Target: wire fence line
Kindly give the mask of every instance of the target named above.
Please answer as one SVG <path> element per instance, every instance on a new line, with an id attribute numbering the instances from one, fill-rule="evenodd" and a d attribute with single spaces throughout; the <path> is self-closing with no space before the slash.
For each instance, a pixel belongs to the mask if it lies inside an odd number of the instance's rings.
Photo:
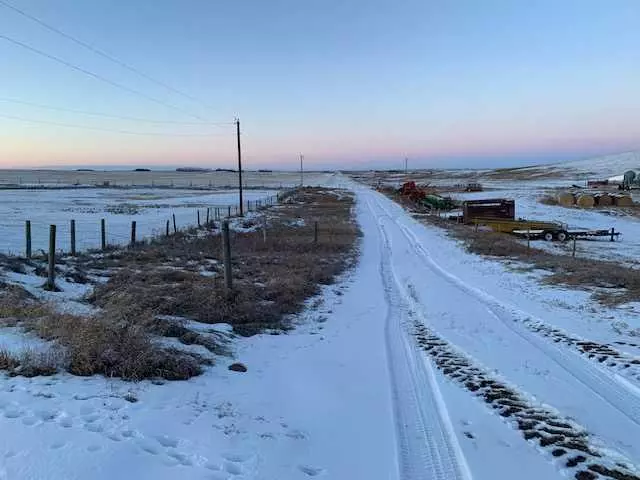
<path id="1" fill-rule="evenodd" d="M 85 214 L 80 220 L 71 218 L 56 222 L 41 222 L 35 223 L 28 219 L 24 221 L 24 232 L 22 246 L 18 249 L 13 241 L 13 248 L 4 244 L 3 249 L 8 254 L 28 258 L 40 254 L 47 255 L 51 226 L 55 225 L 55 255 L 73 254 L 89 250 L 103 250 L 114 247 L 132 245 L 197 227 L 211 227 L 222 220 L 241 217 L 239 205 L 235 205 L 188 208 L 178 208 L 181 214 L 176 217 L 176 211 L 172 210 L 155 218 L 130 216 L 131 222 L 124 224 L 120 221 L 117 229 L 109 228 L 113 225 L 103 216 L 97 215 L 89 220 Z M 291 191 L 283 191 L 276 194 L 243 202 L 243 213 L 252 213 L 280 202 Z M 15 228 L 16 224 L 0 223 L 0 228 Z M 154 222 L 153 227 L 149 228 L 149 222 Z M 188 211 L 189 219 L 185 215 Z"/>

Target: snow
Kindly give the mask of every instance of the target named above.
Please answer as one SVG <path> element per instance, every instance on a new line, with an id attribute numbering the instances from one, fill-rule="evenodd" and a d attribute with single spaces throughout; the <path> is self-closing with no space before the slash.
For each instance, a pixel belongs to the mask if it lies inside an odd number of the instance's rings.
<path id="1" fill-rule="evenodd" d="M 319 303 L 312 299 L 290 333 L 233 339 L 234 358 L 221 357 L 201 376 L 182 382 L 132 384 L 100 377 L 81 378 L 63 374 L 48 377 L 0 379 L 0 479 L 151 478 L 302 480 L 315 477 L 328 479 L 445 480 L 560 479 L 575 473 L 533 440 L 526 441 L 512 419 L 504 417 L 447 375 L 417 343 L 411 325 L 421 325 L 435 332 L 450 349 L 463 355 L 478 369 L 518 391 L 528 404 L 551 412 L 588 432 L 589 445 L 602 454 L 604 465 L 640 459 L 640 368 L 621 369 L 587 358 L 568 344 L 558 343 L 531 328 L 541 323 L 582 338 L 615 346 L 624 341 L 626 355 L 640 357 L 633 329 L 640 326 L 635 309 L 610 309 L 593 304 L 586 292 L 538 285 L 539 272 L 523 275 L 505 264 L 470 254 L 437 227 L 422 225 L 384 196 L 335 175 L 328 183 L 357 191 L 356 213 L 363 232 L 358 266 L 335 285 L 323 287 Z M 244 363 L 249 371 L 240 374 L 226 369 L 234 360 Z M 19 342 L 16 331 L 3 329 L 9 344 Z M 229 325 L 219 325 L 215 330 L 229 334 Z M 192 322 L 179 316 L 166 319 Z"/>
<path id="2" fill-rule="evenodd" d="M 615 207 L 604 209 L 569 207 L 546 205 L 539 202 L 539 198 L 548 192 L 543 188 L 531 187 L 525 183 L 501 182 L 498 190 L 489 192 L 457 193 L 450 194 L 452 198 L 461 200 L 491 198 L 507 198 L 516 200 L 516 218 L 524 218 L 530 220 L 554 221 L 567 224 L 569 229 L 592 230 L 599 229 L 608 230 L 612 228 L 621 233 L 616 242 L 610 242 L 610 237 L 603 237 L 586 240 L 581 238 L 577 243 L 577 255 L 596 259 L 617 261 L 627 264 L 640 264 L 638 256 L 640 249 L 640 217 L 628 215 L 618 215 Z M 545 249 L 555 253 L 569 253 L 573 246 L 568 243 L 536 241 L 533 245 L 537 248 Z"/>
<path id="3" fill-rule="evenodd" d="M 175 214 L 178 229 L 197 225 L 197 210 L 199 210 L 202 224 L 206 219 L 206 208 L 221 208 L 221 215 L 227 216 L 229 206 L 237 206 L 238 194 L 232 189 L 205 192 L 196 190 L 162 189 L 118 189 L 85 188 L 81 189 L 41 190 L 0 190 L 0 234 L 3 240 L 0 249 L 4 253 L 25 254 L 25 220 L 31 220 L 32 236 L 32 251 L 48 250 L 49 224 L 57 224 L 57 250 L 70 251 L 70 219 L 76 219 L 77 250 L 83 250 L 101 247 L 100 219 L 106 219 L 107 243 L 113 245 L 125 245 L 130 241 L 131 222 L 136 220 L 136 238 L 141 239 L 164 233 L 167 221 Z M 263 199 L 277 194 L 275 190 L 244 190 L 244 202 Z"/>

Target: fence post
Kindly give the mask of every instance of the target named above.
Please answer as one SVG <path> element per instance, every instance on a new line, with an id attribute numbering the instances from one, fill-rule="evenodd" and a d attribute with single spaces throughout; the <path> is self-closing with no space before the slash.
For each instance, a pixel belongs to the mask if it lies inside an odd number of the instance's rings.
<path id="1" fill-rule="evenodd" d="M 176 219 L 175 214 L 172 214 L 173 222 L 174 233 L 177 233 Z"/>
<path id="2" fill-rule="evenodd" d="M 32 247 L 31 226 L 31 221 L 27 220 L 25 225 L 26 245 L 26 255 L 27 259 L 31 259 L 32 255 Z"/>
<path id="3" fill-rule="evenodd" d="M 102 250 L 106 250 L 107 243 L 106 240 L 106 223 L 104 218 L 102 219 L 101 220 L 101 244 Z"/>
<path id="4" fill-rule="evenodd" d="M 45 289 L 51 291 L 55 291 L 55 255 L 56 233 L 56 225 L 50 225 L 49 249 L 48 266 L 48 276 L 47 281 L 45 285 Z"/>
<path id="5" fill-rule="evenodd" d="M 168 238 L 170 231 L 170 222 L 168 219 L 166 222 L 166 235 Z"/>
<path id="6" fill-rule="evenodd" d="M 223 250 L 224 273 L 225 287 L 229 292 L 232 288 L 232 279 L 231 256 L 230 238 L 229 223 L 226 219 L 222 224 Z"/>
<path id="7" fill-rule="evenodd" d="M 211 208 L 207 207 L 206 214 L 206 223 L 204 224 L 208 225 L 210 222 L 210 209 Z"/>
<path id="8" fill-rule="evenodd" d="M 76 224 L 74 219 L 73 218 L 70 222 L 70 230 L 71 252 L 71 256 L 76 256 Z"/>
<path id="9" fill-rule="evenodd" d="M 575 257 L 576 253 L 576 245 L 577 237 L 578 236 L 574 235 L 573 240 L 572 257 L 576 258 Z"/>
<path id="10" fill-rule="evenodd" d="M 529 253 L 530 247 L 530 228 L 527 228 L 527 250 Z"/>
<path id="11" fill-rule="evenodd" d="M 318 242 L 318 223 L 316 220 L 314 223 L 314 244 L 317 244 Z"/>
<path id="12" fill-rule="evenodd" d="M 228 206 L 228 214 L 227 216 L 228 218 L 231 217 L 231 206 Z"/>
<path id="13" fill-rule="evenodd" d="M 615 237 L 615 230 L 612 226 L 611 231 L 611 236 L 610 241 L 613 242 Z"/>
<path id="14" fill-rule="evenodd" d="M 201 226 L 200 217 L 200 212 L 198 208 L 197 211 L 197 224 L 199 228 Z"/>
<path id="15" fill-rule="evenodd" d="M 263 216 L 263 242 L 266 243 L 267 239 L 267 217 L 265 216 Z"/>
<path id="16" fill-rule="evenodd" d="M 136 240 L 136 221 L 132 221 L 131 226 L 131 239 L 130 243 L 131 247 L 135 246 Z"/>

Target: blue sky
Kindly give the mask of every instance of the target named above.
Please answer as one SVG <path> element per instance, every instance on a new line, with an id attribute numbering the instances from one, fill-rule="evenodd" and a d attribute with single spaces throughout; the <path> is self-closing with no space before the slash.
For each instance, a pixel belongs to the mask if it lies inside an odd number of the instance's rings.
<path id="1" fill-rule="evenodd" d="M 51 32 L 0 5 L 0 34 L 30 45 L 114 81 L 190 112 L 194 117 L 127 93 L 28 51 L 0 38 L 0 165 L 12 167 L 75 164 L 232 165 L 236 150 L 231 126 L 155 124 L 87 116 L 14 104 L 6 99 L 164 121 L 197 122 L 195 116 L 215 122 L 231 122 L 236 114 L 241 118 L 247 167 L 295 167 L 300 151 L 311 166 L 352 168 L 372 166 L 399 166 L 406 155 L 414 166 L 451 167 L 514 165 L 588 156 L 640 148 L 640 0 L 474 0 L 326 1 L 111 0 L 5 0 L 41 19 L 201 101 L 193 102 L 136 75 Z M 132 135 L 31 123 L 3 116 L 159 135 Z"/>

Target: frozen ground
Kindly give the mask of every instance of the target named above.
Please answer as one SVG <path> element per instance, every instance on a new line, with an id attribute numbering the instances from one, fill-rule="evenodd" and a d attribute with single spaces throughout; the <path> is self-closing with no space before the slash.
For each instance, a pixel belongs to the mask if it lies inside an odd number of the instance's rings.
<path id="1" fill-rule="evenodd" d="M 76 219 L 77 250 L 99 248 L 101 243 L 100 220 L 106 219 L 107 244 L 121 245 L 129 242 L 132 221 L 136 221 L 136 238 L 140 239 L 165 233 L 166 223 L 175 213 L 177 228 L 183 228 L 197 224 L 197 210 L 200 210 L 201 222 L 205 221 L 207 207 L 221 209 L 226 216 L 228 206 L 238 206 L 238 192 L 234 190 L 202 191 L 157 188 L 159 189 L 72 189 L 50 190 L 0 190 L 0 253 L 25 254 L 25 220 L 32 220 L 32 251 L 48 250 L 49 224 L 57 224 L 57 249 L 68 252 L 70 248 L 70 219 Z M 244 202 L 263 199 L 277 194 L 276 190 L 244 190 Z"/>
<path id="2" fill-rule="evenodd" d="M 310 478 L 404 480 L 523 480 L 587 478 L 585 471 L 609 472 L 625 468 L 630 479 L 640 478 L 632 465 L 640 462 L 640 342 L 634 330 L 640 328 L 639 315 L 626 309 L 608 310 L 591 303 L 587 293 L 541 286 L 532 278 L 509 270 L 505 265 L 467 253 L 441 230 L 417 223 L 397 205 L 376 192 L 336 177 L 331 182 L 357 190 L 357 216 L 363 231 L 360 265 L 338 285 L 326 287 L 320 303 L 311 302 L 295 330 L 285 335 L 262 335 L 235 341 L 235 356 L 249 367 L 245 374 L 231 372 L 225 367 L 233 360 L 222 358 L 202 376 L 187 381 L 160 385 L 58 375 L 47 378 L 2 378 L 0 386 L 0 479 L 71 479 L 152 478 L 302 480 Z M 590 358 L 583 347 L 586 340 L 607 344 L 618 357 Z M 555 340 L 560 333 L 570 340 Z"/>

